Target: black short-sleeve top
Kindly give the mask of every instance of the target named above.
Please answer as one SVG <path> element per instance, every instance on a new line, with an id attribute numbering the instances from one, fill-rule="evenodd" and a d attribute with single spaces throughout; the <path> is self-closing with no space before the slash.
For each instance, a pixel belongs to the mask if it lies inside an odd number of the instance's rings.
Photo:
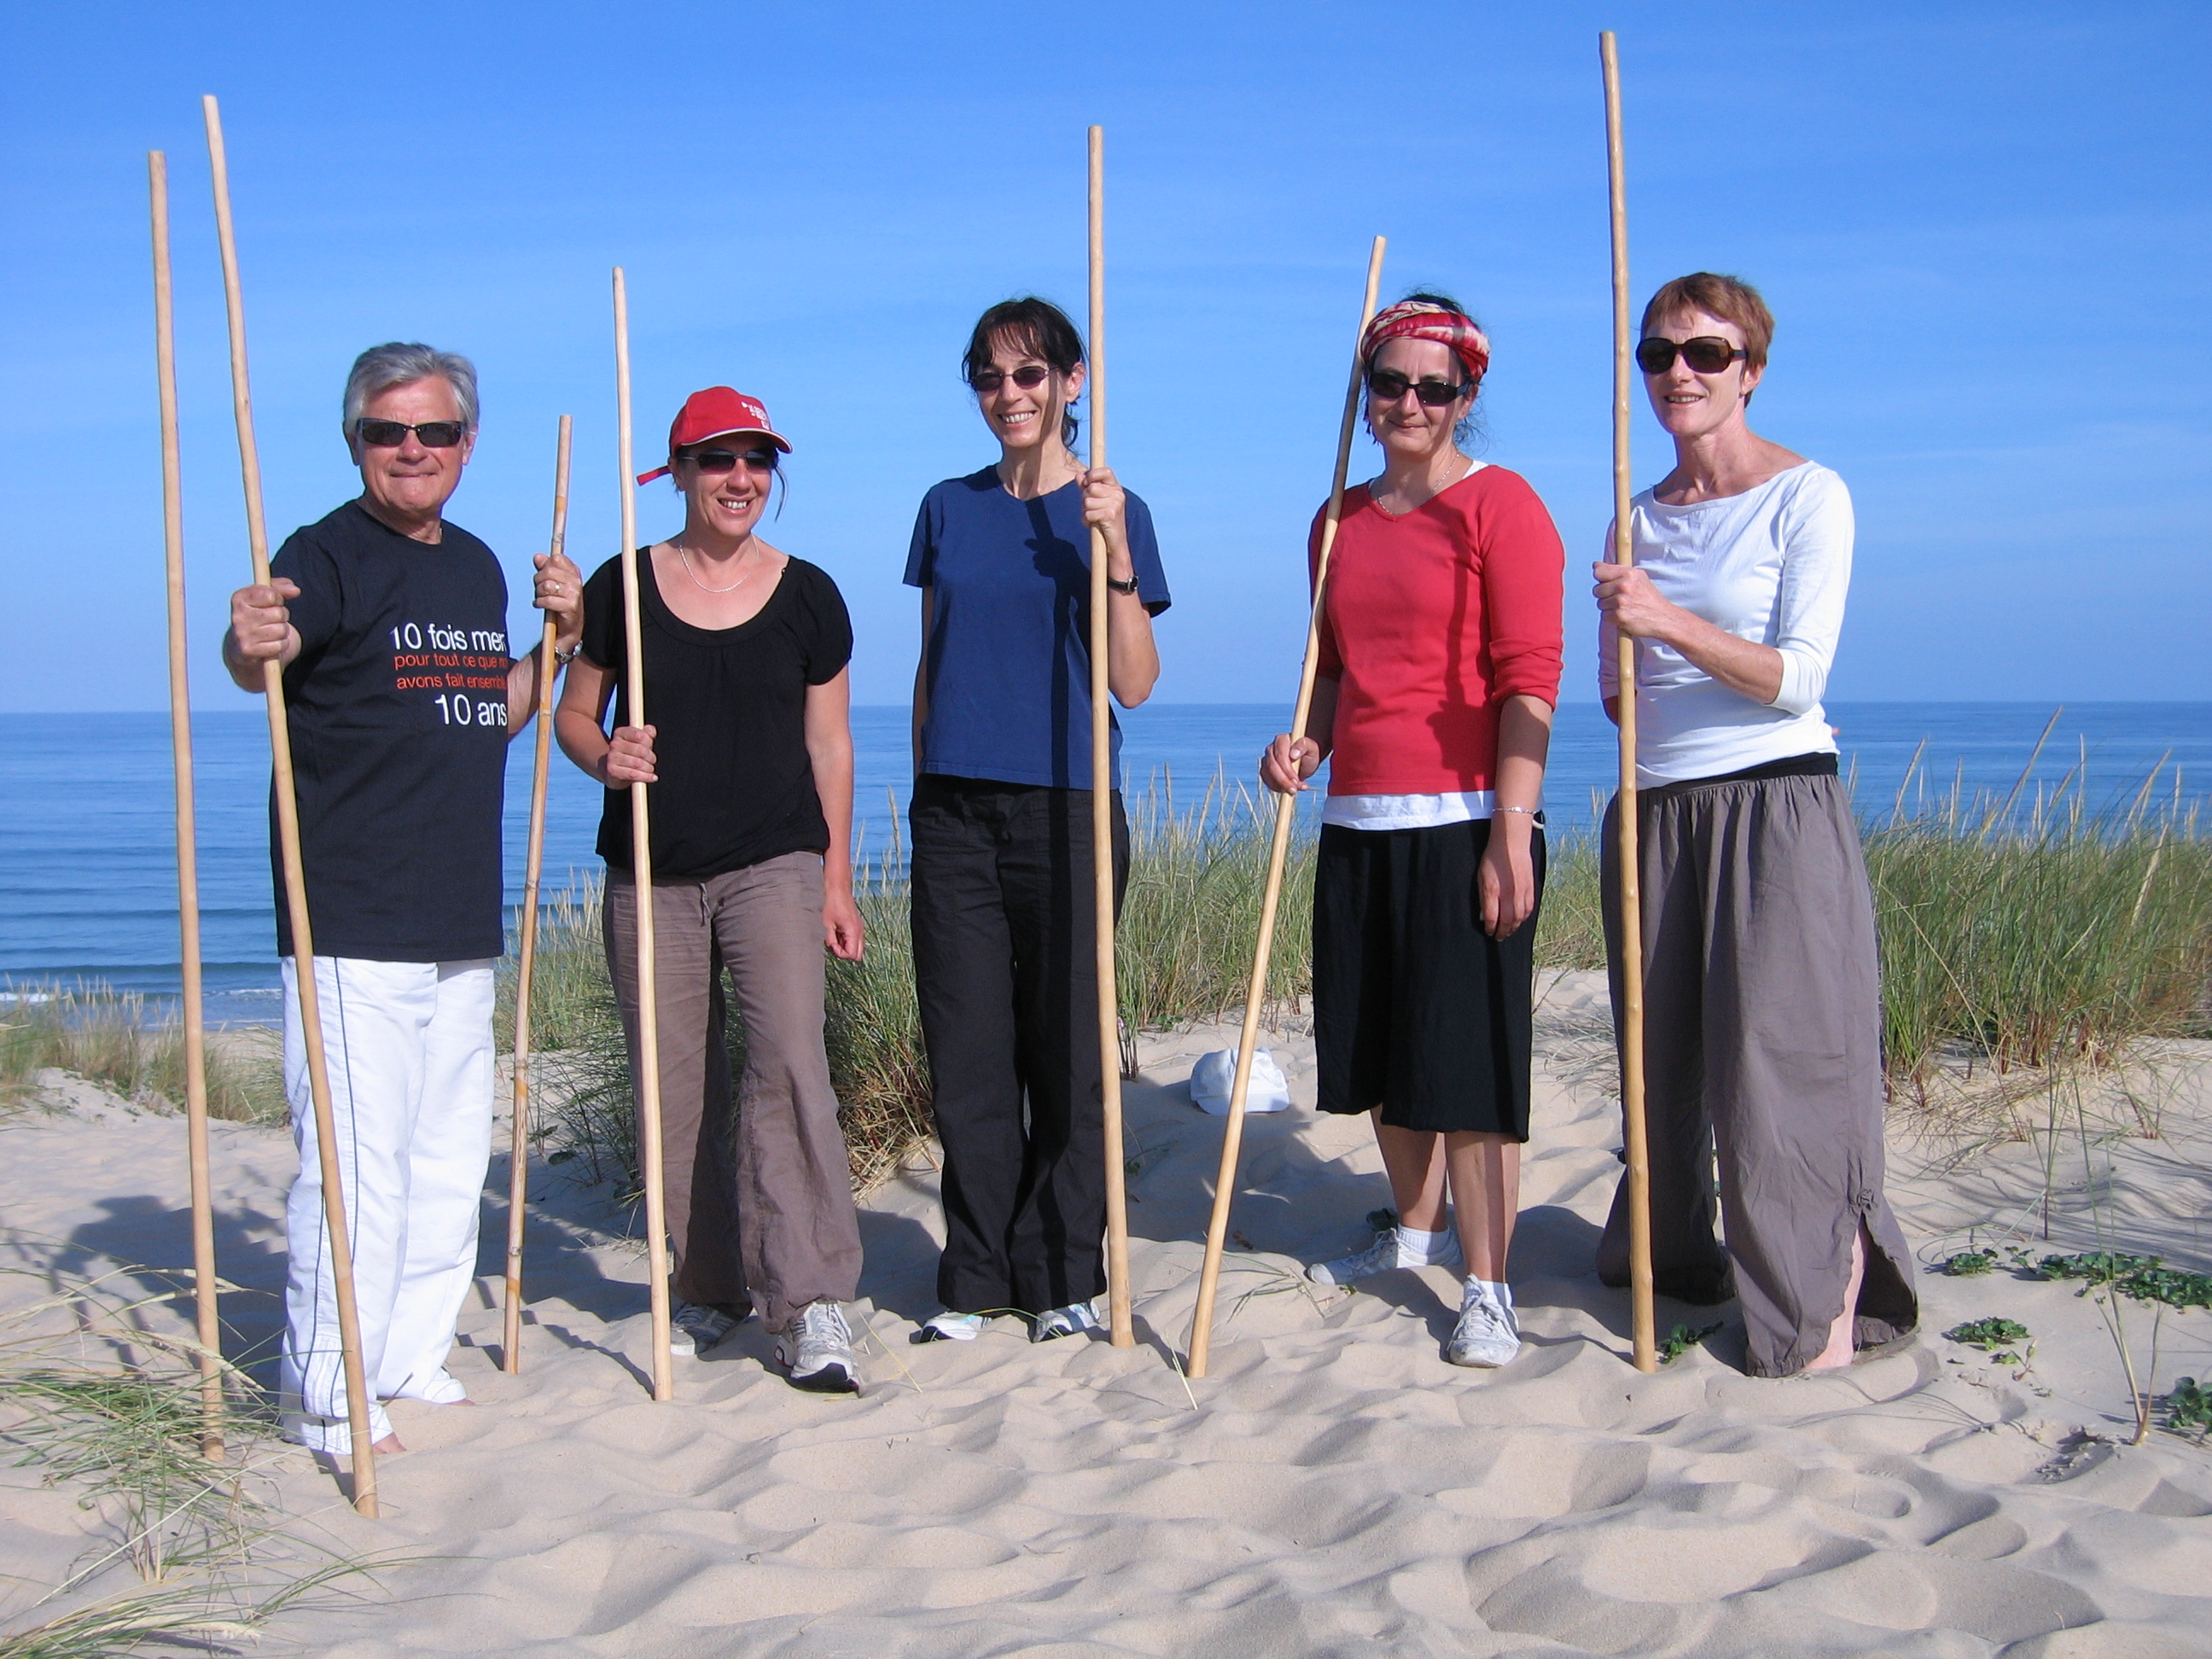
<path id="1" fill-rule="evenodd" d="M 657 879 L 706 879 L 795 851 L 827 851 L 829 833 L 804 738 L 807 689 L 833 680 L 852 656 L 852 626 L 841 592 L 828 574 L 805 560 L 789 556 L 769 600 L 757 615 L 734 628 L 708 630 L 686 623 L 672 612 L 658 587 L 650 556 L 637 556 L 647 722 L 654 727 L 657 781 L 650 793 L 653 872 Z M 619 556 L 599 567 L 586 586 L 582 655 L 615 676 L 614 723 L 629 724 L 625 617 Z M 612 869 L 633 868 L 631 807 L 627 790 L 606 790 L 597 849 Z"/>
<path id="2" fill-rule="evenodd" d="M 447 522 L 437 544 L 420 542 L 384 525 L 356 501 L 292 533 L 270 565 L 301 590 L 287 605 L 301 649 L 283 673 L 313 946 L 319 956 L 429 963 L 495 957 L 504 951 L 501 831 L 508 720 L 507 592 L 497 559 L 478 538 Z M 271 791 L 271 843 L 278 952 L 295 954 Z"/>

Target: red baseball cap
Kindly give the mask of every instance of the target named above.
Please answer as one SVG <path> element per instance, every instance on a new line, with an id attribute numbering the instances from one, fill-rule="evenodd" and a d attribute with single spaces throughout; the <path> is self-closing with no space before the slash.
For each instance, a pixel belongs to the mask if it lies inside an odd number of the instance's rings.
<path id="1" fill-rule="evenodd" d="M 756 434 L 766 437 L 781 451 L 790 453 L 791 445 L 773 428 L 763 404 L 728 386 L 717 386 L 695 392 L 685 400 L 669 432 L 669 462 L 637 477 L 639 485 L 670 472 L 675 451 L 718 435 Z"/>

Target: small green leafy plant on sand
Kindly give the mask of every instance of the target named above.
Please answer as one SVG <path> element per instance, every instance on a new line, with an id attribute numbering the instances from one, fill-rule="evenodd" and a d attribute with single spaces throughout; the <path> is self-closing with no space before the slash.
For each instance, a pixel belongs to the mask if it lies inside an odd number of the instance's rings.
<path id="1" fill-rule="evenodd" d="M 1985 1275 L 1993 1272 L 1996 1265 L 1996 1258 L 1993 1252 L 1976 1250 L 1954 1253 L 1943 1263 L 1942 1271 L 1948 1275 L 1957 1277 L 1971 1277 Z"/>
<path id="2" fill-rule="evenodd" d="M 1996 1363 L 2024 1365 L 2033 1351 L 2032 1334 L 2027 1327 L 2006 1317 L 1989 1317 L 1958 1324 L 1944 1334 L 1948 1340 L 1984 1350 Z M 2024 1352 L 2013 1352 L 2024 1346 Z"/>
<path id="3" fill-rule="evenodd" d="M 2037 1264 L 2036 1275 L 2045 1279 L 2085 1279 L 2084 1291 L 2104 1285 L 2136 1301 L 2157 1303 L 2177 1309 L 2212 1308 L 2212 1275 L 2164 1267 L 2160 1257 L 2113 1252 L 2045 1255 Z"/>
<path id="4" fill-rule="evenodd" d="M 2181 1377 L 2160 1403 L 2164 1414 L 2164 1425 L 2171 1432 L 2192 1434 L 2201 1442 L 2212 1433 L 2212 1386 L 2201 1385 L 2194 1377 Z"/>
<path id="5" fill-rule="evenodd" d="M 1722 1323 L 1717 1322 L 1703 1328 L 1693 1328 L 1686 1324 L 1678 1324 L 1659 1346 L 1661 1364 L 1671 1364 L 1692 1348 L 1699 1346 L 1723 1328 Z"/>

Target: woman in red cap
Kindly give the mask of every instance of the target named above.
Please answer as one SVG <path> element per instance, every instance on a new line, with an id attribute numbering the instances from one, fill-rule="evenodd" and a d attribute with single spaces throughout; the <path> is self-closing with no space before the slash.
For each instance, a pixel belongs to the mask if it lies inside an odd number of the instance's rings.
<path id="1" fill-rule="evenodd" d="M 1381 476 L 1346 492 L 1327 579 L 1319 671 L 1306 737 L 1279 736 L 1261 758 L 1261 780 L 1276 792 L 1299 792 L 1325 757 L 1332 763 L 1318 852 L 1314 918 L 1314 998 L 1322 1109 L 1372 1115 L 1398 1218 L 1359 1253 L 1309 1268 L 1314 1280 L 1339 1285 L 1390 1268 L 1449 1265 L 1465 1273 L 1460 1315 L 1444 1357 L 1455 1365 L 1501 1366 L 1519 1350 L 1505 1261 L 1517 1209 L 1520 1151 L 1528 1134 L 1534 924 L 1545 871 L 1540 793 L 1561 668 L 1563 547 L 1548 513 L 1525 479 L 1464 453 L 1490 349 L 1483 332 L 1454 300 L 1422 292 L 1380 313 L 1364 338 L 1367 427 L 1385 453 Z"/>
<path id="2" fill-rule="evenodd" d="M 859 1382 L 842 1304 L 854 1297 L 862 1255 L 847 1156 L 823 1047 L 824 951 L 854 961 L 864 945 L 848 862 L 854 763 L 848 720 L 849 617 L 836 586 L 821 568 L 774 548 L 757 532 L 787 445 L 757 399 L 717 386 L 690 397 L 672 427 L 667 463 L 638 481 L 668 474 L 686 504 L 684 530 L 637 557 L 649 726 L 633 726 L 627 714 L 625 617 L 619 558 L 608 560 L 586 584 L 586 625 L 557 711 L 564 752 L 607 789 L 597 848 L 608 863 L 603 935 L 636 1069 L 635 911 L 629 787 L 653 784 L 652 842 L 660 1088 L 678 1351 L 704 1352 L 758 1305 L 791 1382 L 816 1392 L 855 1392 Z M 730 970 L 746 1040 L 733 1145 L 721 973 Z"/>
<path id="3" fill-rule="evenodd" d="M 992 306 L 973 329 L 962 373 L 1002 454 L 994 465 L 932 487 L 917 515 L 905 580 L 921 590 L 921 651 L 915 696 L 916 782 L 912 804 L 912 933 L 918 997 L 941 1146 L 946 1235 L 937 1286 L 945 1310 L 925 1322 L 917 1340 L 972 1340 L 994 1314 L 1023 1315 L 1036 1341 L 1095 1326 L 1094 1299 L 1105 1289 L 1103 1090 L 1095 970 L 1090 616 L 1091 527 L 1103 532 L 1108 563 L 1109 690 L 1126 708 L 1148 697 L 1159 672 L 1152 622 L 1170 603 L 1148 508 L 1105 468 L 1086 468 L 1072 450 L 1086 367 L 1080 336 L 1056 306 L 1031 297 Z M 1116 790 L 1113 811 L 1116 893 L 1127 877 L 1127 830 Z"/>

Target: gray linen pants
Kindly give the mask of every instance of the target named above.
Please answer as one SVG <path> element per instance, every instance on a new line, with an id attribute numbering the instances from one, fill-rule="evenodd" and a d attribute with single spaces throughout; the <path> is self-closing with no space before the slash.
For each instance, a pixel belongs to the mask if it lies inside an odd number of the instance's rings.
<path id="1" fill-rule="evenodd" d="M 850 1301 L 856 1293 L 862 1252 L 848 1162 L 824 1050 L 823 885 L 821 856 L 799 851 L 704 880 L 653 883 L 658 1034 L 665 1200 L 674 1296 L 685 1302 L 760 1305 L 768 1330 L 783 1330 L 797 1310 L 815 1300 Z M 636 886 L 628 872 L 609 871 L 602 928 L 637 1084 Z M 747 1052 L 732 1134 L 732 1084 L 724 1042 L 723 968 L 730 970 Z"/>
<path id="2" fill-rule="evenodd" d="M 1883 1342 L 1913 1328 L 1918 1316 L 1905 1240 L 1886 1200 L 1878 961 L 1871 897 L 1850 803 L 1838 778 L 1814 775 L 1675 785 L 1640 793 L 1639 854 L 1645 975 L 1645 1070 L 1655 1283 L 1661 1293 L 1700 1304 L 1727 1298 L 1730 1268 L 1747 1325 L 1749 1370 L 1765 1376 L 1792 1375 L 1820 1352 L 1845 1297 L 1853 1237 L 1863 1221 L 1872 1241 L 1856 1310 L 1856 1344 Z M 1615 803 L 1605 817 L 1603 891 L 1617 1037 L 1622 1002 Z M 1624 1175 L 1598 1251 L 1599 1276 L 1612 1285 L 1628 1283 L 1627 1188 Z M 1715 1239 L 1712 1167 L 1717 1151 L 1726 1249 Z"/>

